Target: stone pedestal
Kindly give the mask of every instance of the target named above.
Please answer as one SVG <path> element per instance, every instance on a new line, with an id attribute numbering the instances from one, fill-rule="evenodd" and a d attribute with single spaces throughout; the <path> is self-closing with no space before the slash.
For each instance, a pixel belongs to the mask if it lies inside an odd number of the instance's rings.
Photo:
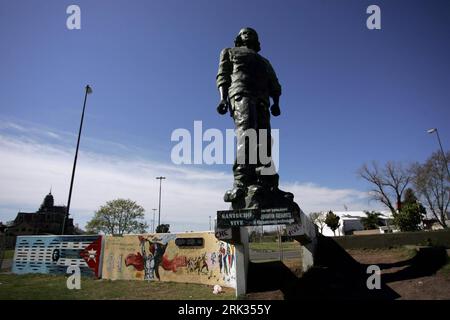
<path id="1" fill-rule="evenodd" d="M 288 219 L 286 215 L 288 211 L 286 208 L 260 210 L 250 209 L 218 211 L 217 222 L 218 227 L 215 232 L 216 238 L 234 245 L 236 250 L 236 298 L 244 295 L 247 291 L 247 285 L 249 258 L 249 240 L 247 226 L 270 225 L 286 225 L 287 235 L 292 237 L 301 244 L 302 271 L 305 272 L 311 268 L 314 264 L 314 259 L 317 246 L 317 228 L 314 223 L 310 221 L 300 208 L 296 219 L 292 216 Z M 275 218 L 271 220 L 264 218 L 264 215 L 273 215 Z M 279 218 L 277 219 L 277 213 Z"/>
<path id="2" fill-rule="evenodd" d="M 247 282 L 249 259 L 249 240 L 247 228 L 243 227 L 239 230 L 241 241 L 241 243 L 235 244 L 236 272 L 236 297 L 239 297 L 247 293 Z"/>

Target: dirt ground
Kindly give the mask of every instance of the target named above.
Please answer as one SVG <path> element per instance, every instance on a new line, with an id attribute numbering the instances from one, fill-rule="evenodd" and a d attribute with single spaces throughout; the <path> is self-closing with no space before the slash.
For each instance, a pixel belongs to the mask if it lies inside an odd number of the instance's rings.
<path id="1" fill-rule="evenodd" d="M 269 263 L 250 264 L 254 275 L 253 279 L 249 279 L 250 293 L 246 295 L 246 299 L 280 300 L 289 299 L 338 299 L 351 300 L 355 299 L 410 300 L 450 300 L 450 264 L 448 258 L 448 250 L 436 248 L 398 248 L 382 250 L 345 250 L 332 246 L 332 250 L 326 253 L 326 258 L 319 258 L 319 266 L 312 269 L 302 277 L 299 260 L 274 261 Z M 382 285 L 381 290 L 368 290 L 366 283 L 368 275 L 366 272 L 369 265 L 376 265 L 380 267 Z M 262 274 L 280 275 L 263 287 L 258 277 Z"/>
<path id="2" fill-rule="evenodd" d="M 439 299 L 450 300 L 450 264 L 446 264 L 434 274 L 408 279 L 402 279 L 398 281 L 394 281 L 387 283 L 389 287 L 400 295 L 399 300 L 441 300 Z M 373 264 L 377 265 L 380 264 L 392 265 L 392 267 L 381 271 L 382 275 L 394 274 L 406 269 L 409 265 L 395 265 L 402 261 L 413 258 L 414 252 L 412 255 L 407 251 L 403 249 L 391 250 L 348 250 L 351 256 L 360 263 L 372 265 Z"/>

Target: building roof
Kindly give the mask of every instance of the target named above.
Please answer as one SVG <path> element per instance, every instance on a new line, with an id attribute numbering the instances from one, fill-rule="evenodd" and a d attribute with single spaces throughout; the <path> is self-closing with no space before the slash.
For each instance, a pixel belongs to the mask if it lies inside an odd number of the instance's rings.
<path id="1" fill-rule="evenodd" d="M 340 217 L 343 220 L 360 219 L 366 217 L 367 217 L 365 211 L 333 211 L 333 213 Z M 380 218 L 389 219 L 393 218 L 392 217 L 392 213 L 389 211 L 383 210 L 385 211 L 375 211 L 377 212 L 382 213 L 381 214 Z M 326 214 L 328 211 L 323 212 Z"/>

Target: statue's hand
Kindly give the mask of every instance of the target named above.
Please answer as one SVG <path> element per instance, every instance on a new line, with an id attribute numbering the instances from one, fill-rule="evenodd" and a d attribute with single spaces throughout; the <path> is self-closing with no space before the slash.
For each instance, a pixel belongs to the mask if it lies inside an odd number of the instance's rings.
<path id="1" fill-rule="evenodd" d="M 272 115 L 276 117 L 280 115 L 281 113 L 281 112 L 280 108 L 278 104 L 273 104 L 270 109 Z"/>
<path id="2" fill-rule="evenodd" d="M 218 106 L 217 108 L 217 112 L 222 115 L 226 114 L 229 108 L 229 104 L 228 101 L 224 100 L 221 100 L 221 101 Z"/>

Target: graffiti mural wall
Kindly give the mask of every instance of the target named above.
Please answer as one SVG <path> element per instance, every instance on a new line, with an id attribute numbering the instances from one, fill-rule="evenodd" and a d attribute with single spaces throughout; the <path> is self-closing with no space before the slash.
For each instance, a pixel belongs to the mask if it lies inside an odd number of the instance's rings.
<path id="1" fill-rule="evenodd" d="M 76 265 L 80 267 L 81 275 L 100 278 L 102 254 L 102 236 L 98 235 L 93 236 L 18 236 L 17 239 L 12 272 L 17 274 L 34 273 L 65 274 L 69 265 Z"/>
<path id="2" fill-rule="evenodd" d="M 197 233 L 160 234 L 126 235 L 122 237 L 105 236 L 104 258 L 102 274 L 104 279 L 126 279 L 166 281 L 207 284 L 212 285 L 218 284 L 222 286 L 236 288 L 235 250 L 234 246 L 216 239 L 213 232 Z"/>

